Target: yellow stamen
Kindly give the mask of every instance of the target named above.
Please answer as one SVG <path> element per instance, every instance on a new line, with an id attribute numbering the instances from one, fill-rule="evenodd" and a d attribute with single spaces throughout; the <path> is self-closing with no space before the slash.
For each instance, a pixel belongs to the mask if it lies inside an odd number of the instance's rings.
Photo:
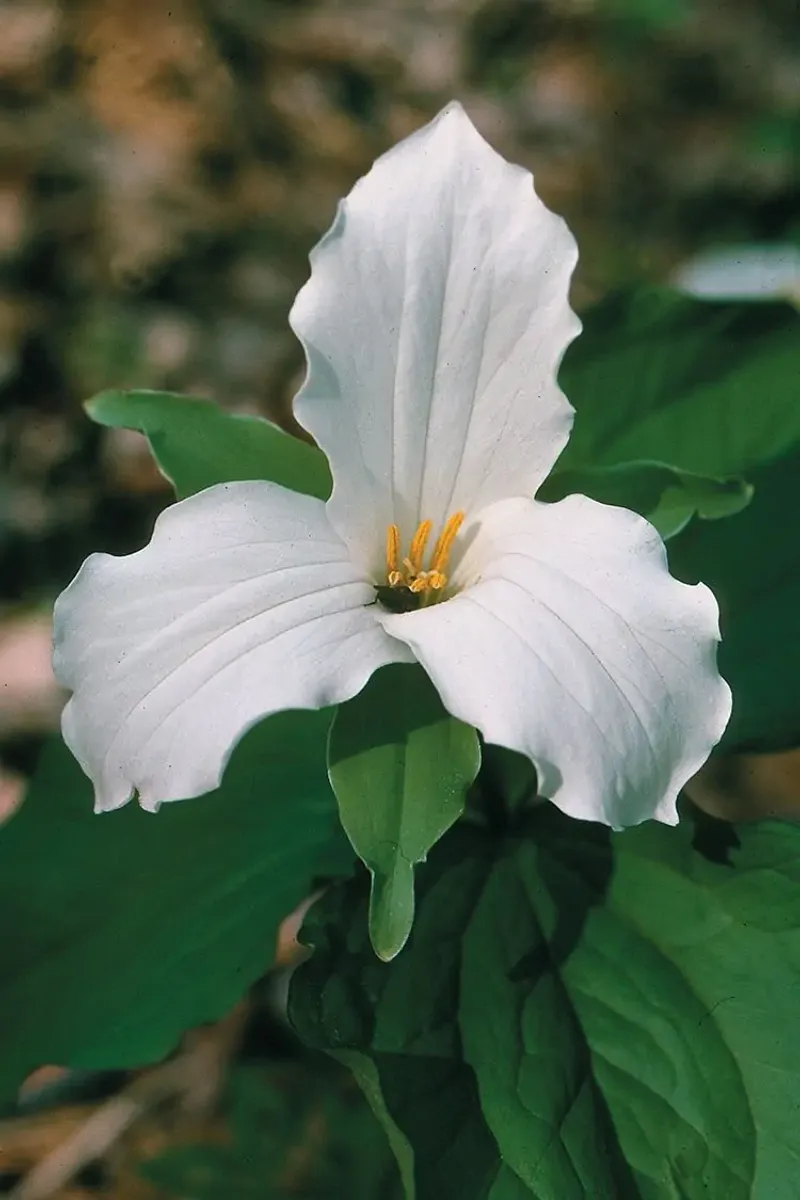
<path id="1" fill-rule="evenodd" d="M 465 513 L 459 510 L 448 519 L 442 532 L 436 543 L 431 562 L 431 573 L 437 575 L 442 574 L 446 566 L 453 543 L 465 518 Z M 443 584 L 436 585 L 432 583 L 431 586 L 443 586 Z"/>
<path id="2" fill-rule="evenodd" d="M 387 582 L 389 587 L 403 589 L 420 597 L 422 605 L 438 600 L 447 586 L 447 576 L 445 572 L 452 547 L 466 515 L 460 511 L 455 513 L 448 519 L 431 555 L 429 568 L 425 570 L 424 563 L 427 548 L 434 523 L 429 519 L 420 522 L 412 538 L 408 556 L 401 558 L 401 543 L 399 527 L 394 523 L 388 527 L 386 540 Z"/>
<path id="3" fill-rule="evenodd" d="M 398 569 L 398 564 L 400 548 L 400 533 L 397 524 L 391 524 L 388 528 L 387 532 L 386 553 L 388 579 L 391 586 L 398 586 L 392 579 L 393 575 L 398 577 L 397 582 L 401 581 L 402 577 Z"/>
<path id="4" fill-rule="evenodd" d="M 411 574 L 415 576 L 421 573 L 425 551 L 433 526 L 433 521 L 429 519 L 421 522 L 416 531 L 412 540 L 408 560 L 405 560 Z"/>

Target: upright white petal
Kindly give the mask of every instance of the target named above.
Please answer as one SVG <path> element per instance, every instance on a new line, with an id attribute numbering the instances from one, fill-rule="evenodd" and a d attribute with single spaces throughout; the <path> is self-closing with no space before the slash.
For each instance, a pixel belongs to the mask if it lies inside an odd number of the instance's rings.
<path id="1" fill-rule="evenodd" d="M 482 139 L 458 103 L 450 105 L 435 120 L 381 157 L 341 204 L 333 226 L 311 255 L 312 277 L 298 295 L 289 320 L 307 352 L 308 376 L 295 404 L 295 414 L 329 456 L 335 485 L 328 512 L 336 529 L 360 550 L 380 551 L 375 529 L 396 521 L 406 542 L 421 519 L 430 518 L 438 529 L 455 509 L 473 511 L 502 497 L 534 494 L 566 442 L 573 411 L 556 384 L 557 363 L 580 325 L 568 305 L 568 285 L 578 252 L 564 221 L 548 211 L 535 194 L 529 172 L 509 164 Z"/>
<path id="2" fill-rule="evenodd" d="M 63 714 L 64 738 L 95 785 L 97 811 L 120 807 L 137 789 L 142 807 L 155 810 L 162 801 L 197 796 L 218 786 L 232 747 L 255 721 L 278 710 L 322 707 L 352 698 L 381 664 L 410 658 L 407 648 L 391 639 L 375 620 L 374 591 L 350 562 L 346 548 L 331 528 L 322 502 L 266 482 L 220 484 L 171 507 L 158 519 L 150 545 L 128 557 L 93 554 L 57 602 L 55 613 L 55 669 L 61 683 L 74 692 Z"/>
<path id="3" fill-rule="evenodd" d="M 679 790 L 705 760 L 727 725 L 731 706 L 730 690 L 717 673 L 718 610 L 713 596 L 704 585 L 686 586 L 669 576 L 663 543 L 648 522 L 627 510 L 602 505 L 579 495 L 551 505 L 521 500 L 502 501 L 485 512 L 466 534 L 471 543 L 451 582 L 466 589 L 449 600 L 410 614 L 382 616 L 387 632 L 406 641 L 434 681 L 449 711 L 479 728 L 487 740 L 529 755 L 538 769 L 540 791 L 570 815 L 621 827 L 653 817 L 671 823 L 677 820 L 675 804 Z"/>

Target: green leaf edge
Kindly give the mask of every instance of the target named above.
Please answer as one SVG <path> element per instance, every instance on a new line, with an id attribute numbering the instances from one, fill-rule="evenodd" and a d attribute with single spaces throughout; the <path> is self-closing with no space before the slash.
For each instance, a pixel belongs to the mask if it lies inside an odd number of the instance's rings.
<path id="1" fill-rule="evenodd" d="M 231 422 L 238 426 L 237 433 L 248 426 L 263 440 L 271 441 L 275 462 L 269 465 L 265 454 L 263 471 L 259 478 L 325 500 L 329 498 L 332 488 L 332 481 L 327 459 L 321 450 L 285 431 L 281 427 L 261 416 L 227 412 L 211 399 L 151 389 L 106 389 L 83 403 L 84 410 L 92 421 L 104 427 L 130 429 L 145 435 L 158 468 L 174 489 L 180 500 L 196 489 L 184 489 L 166 463 L 170 456 L 163 447 L 171 437 L 168 419 L 155 411 L 154 402 L 159 400 L 172 410 L 183 409 L 189 422 L 204 416 L 221 424 Z M 133 410 L 140 403 L 143 411 L 137 415 Z M 225 480 L 218 478 L 208 482 L 208 486 Z"/>

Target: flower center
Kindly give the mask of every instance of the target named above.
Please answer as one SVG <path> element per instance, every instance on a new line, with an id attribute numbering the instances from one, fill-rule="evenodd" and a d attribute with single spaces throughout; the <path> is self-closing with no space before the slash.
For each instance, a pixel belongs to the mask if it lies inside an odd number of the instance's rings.
<path id="1" fill-rule="evenodd" d="M 427 549 L 434 522 L 428 519 L 420 523 L 412 539 L 407 556 L 401 558 L 400 530 L 396 524 L 389 525 L 386 541 L 387 583 L 378 589 L 380 599 L 390 608 L 396 611 L 406 611 L 440 599 L 447 584 L 446 569 L 453 544 L 465 517 L 465 512 L 459 511 L 450 516 L 436 542 L 426 567 L 425 562 Z"/>

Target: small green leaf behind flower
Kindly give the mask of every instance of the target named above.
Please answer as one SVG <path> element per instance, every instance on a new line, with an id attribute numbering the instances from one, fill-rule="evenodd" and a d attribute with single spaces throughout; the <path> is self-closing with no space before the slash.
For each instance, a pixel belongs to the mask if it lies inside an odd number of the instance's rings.
<path id="1" fill-rule="evenodd" d="M 339 708 L 332 726 L 329 745 L 329 775 L 338 800 L 342 823 L 355 850 L 372 875 L 369 915 L 369 934 L 376 954 L 387 962 L 396 956 L 406 943 L 414 920 L 414 868 L 464 810 L 467 792 L 480 768 L 480 748 L 476 731 L 447 714 L 426 673 L 417 665 L 397 664 L 379 670 L 359 695 Z"/>
<path id="2" fill-rule="evenodd" d="M 331 490 L 331 478 L 326 458 L 321 451 L 261 417 L 229 413 L 210 401 L 197 397 L 147 390 L 108 390 L 100 393 L 86 403 L 85 408 L 92 420 L 104 426 L 137 430 L 147 436 L 158 467 L 175 488 L 178 498 L 182 499 L 217 483 L 261 479 L 274 482 L 296 491 L 327 499 Z"/>
<path id="3" fill-rule="evenodd" d="M 660 463 L 715 480 L 747 475 L 754 467 L 782 456 L 800 441 L 800 407 L 797 403 L 797 381 L 800 370 L 800 316 L 794 306 L 782 301 L 708 301 L 665 289 L 639 287 L 613 293 L 583 313 L 583 332 L 567 350 L 558 379 L 577 412 L 572 435 L 556 469 L 563 471 L 642 462 Z"/>
<path id="4" fill-rule="evenodd" d="M 662 463 L 648 462 L 631 462 L 609 467 L 589 467 L 555 471 L 538 491 L 537 498 L 549 502 L 557 501 L 572 493 L 581 493 L 600 502 L 628 508 L 646 517 L 666 540 L 677 535 L 696 516 L 708 521 L 734 515 L 747 506 L 753 494 L 753 487 L 741 478 L 717 479 L 680 470 Z"/>
<path id="5" fill-rule="evenodd" d="M 583 334 L 567 349 L 559 379 L 577 413 L 571 439 L 538 497 L 551 502 L 575 492 L 641 513 L 668 539 L 680 533 L 695 516 L 708 520 L 737 515 L 751 500 L 750 472 L 781 456 L 800 441 L 800 408 L 796 402 L 796 384 L 800 367 L 800 319 L 794 307 L 782 301 L 708 301 L 665 289 L 639 287 L 610 294 L 583 314 Z"/>

